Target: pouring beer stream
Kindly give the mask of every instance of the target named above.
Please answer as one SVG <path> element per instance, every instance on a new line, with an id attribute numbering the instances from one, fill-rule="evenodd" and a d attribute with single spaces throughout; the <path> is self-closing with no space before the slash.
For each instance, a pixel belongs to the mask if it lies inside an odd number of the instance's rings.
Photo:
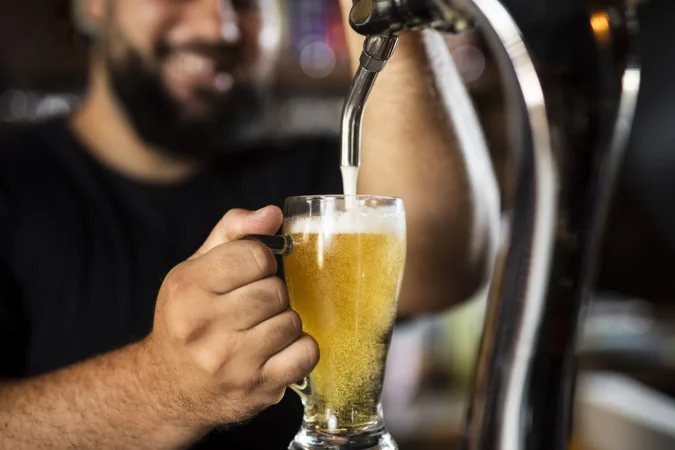
<path id="1" fill-rule="evenodd" d="M 362 54 L 360 58 L 360 64 L 357 70 L 342 111 L 341 135 L 341 169 L 343 178 L 344 194 L 348 196 L 356 195 L 358 175 L 361 155 L 361 135 L 363 116 L 367 100 L 378 75 L 385 67 L 395 50 L 399 38 L 394 35 L 375 35 L 366 37 Z"/>

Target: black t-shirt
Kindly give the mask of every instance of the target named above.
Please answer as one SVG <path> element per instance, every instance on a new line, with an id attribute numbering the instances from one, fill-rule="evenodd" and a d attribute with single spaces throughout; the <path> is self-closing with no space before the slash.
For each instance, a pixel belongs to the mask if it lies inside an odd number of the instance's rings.
<path id="1" fill-rule="evenodd" d="M 173 266 L 191 256 L 225 212 L 232 208 L 257 209 L 269 204 L 282 206 L 285 198 L 291 195 L 340 193 L 341 187 L 337 141 L 328 137 L 259 145 L 228 157 L 193 179 L 177 184 L 154 184 L 130 180 L 96 162 L 70 132 L 64 119 L 57 119 L 0 134 L 0 377 L 25 377 L 44 373 L 129 344 L 146 336 L 151 329 L 156 296 L 164 276 Z M 273 450 L 286 448 L 301 424 L 302 408 L 296 395 L 289 390 L 283 401 L 246 424 L 212 434 L 194 448 Z"/>

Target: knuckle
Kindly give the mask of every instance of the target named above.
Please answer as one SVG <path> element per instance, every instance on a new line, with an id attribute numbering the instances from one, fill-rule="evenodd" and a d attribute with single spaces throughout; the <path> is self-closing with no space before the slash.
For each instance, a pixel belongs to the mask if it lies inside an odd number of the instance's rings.
<path id="1" fill-rule="evenodd" d="M 289 332 L 289 335 L 296 338 L 302 334 L 303 325 L 300 317 L 298 313 L 294 310 L 290 310 L 285 313 L 287 322 L 286 327 Z"/>
<path id="2" fill-rule="evenodd" d="M 298 382 L 304 377 L 309 376 L 319 362 L 320 356 L 319 346 L 314 339 L 307 335 L 296 344 L 297 346 L 293 360 L 289 362 L 286 375 L 288 380 L 292 382 Z"/>
<path id="3" fill-rule="evenodd" d="M 177 314 L 173 316 L 178 318 L 171 321 L 172 334 L 178 341 L 183 342 L 187 342 L 192 334 L 192 328 L 187 321 L 180 320 L 180 315 Z"/>
<path id="4" fill-rule="evenodd" d="M 242 211 L 241 209 L 237 208 L 233 208 L 226 211 L 226 212 L 221 220 L 221 223 L 226 224 L 234 218 L 240 215 Z"/>
<path id="5" fill-rule="evenodd" d="M 170 317 L 170 325 L 174 338 L 183 343 L 189 343 L 199 338 L 208 328 L 211 322 L 207 315 L 198 309 L 195 311 L 188 311 L 186 307 L 178 308 L 177 307 L 172 309 Z"/>
<path id="6" fill-rule="evenodd" d="M 261 387 L 266 384 L 266 380 L 261 372 L 257 371 L 248 377 L 246 382 L 244 386 L 244 389 L 247 394 L 253 394 L 258 391 Z"/>
<path id="7" fill-rule="evenodd" d="M 252 259 L 260 272 L 261 276 L 272 274 L 276 272 L 277 267 L 276 260 L 270 250 L 262 244 L 257 242 L 250 242 L 248 246 L 251 259 Z"/>
<path id="8" fill-rule="evenodd" d="M 182 264 L 175 267 L 166 277 L 165 282 L 168 288 L 169 295 L 172 297 L 183 297 L 192 287 L 193 283 L 189 271 L 185 265 Z"/>
<path id="9" fill-rule="evenodd" d="M 294 383 L 298 383 L 302 382 L 303 378 L 310 375 L 311 370 L 307 369 L 304 365 L 297 363 L 289 363 L 289 365 L 283 370 L 279 379 L 280 383 L 285 386 Z"/>
<path id="10" fill-rule="evenodd" d="M 198 368 L 202 371 L 211 376 L 216 375 L 220 370 L 223 364 L 223 359 L 220 353 L 213 348 L 205 347 L 201 347 L 193 352 L 193 358 Z"/>
<path id="11" fill-rule="evenodd" d="M 270 286 L 269 289 L 274 294 L 274 298 L 278 305 L 280 311 L 286 310 L 290 306 L 290 302 L 286 285 L 282 279 L 278 277 L 273 277 L 269 279 Z"/>
<path id="12" fill-rule="evenodd" d="M 304 340 L 305 347 L 304 358 L 301 362 L 302 367 L 308 373 L 314 369 L 318 363 L 320 358 L 320 349 L 317 342 L 312 338 L 308 337 L 308 338 Z"/>
<path id="13" fill-rule="evenodd" d="M 179 342 L 186 344 L 191 342 L 197 339 L 205 333 L 213 321 L 213 306 L 206 302 L 201 298 L 193 296 L 189 301 L 177 301 L 173 302 L 167 306 L 164 313 L 166 322 L 171 336 Z"/>

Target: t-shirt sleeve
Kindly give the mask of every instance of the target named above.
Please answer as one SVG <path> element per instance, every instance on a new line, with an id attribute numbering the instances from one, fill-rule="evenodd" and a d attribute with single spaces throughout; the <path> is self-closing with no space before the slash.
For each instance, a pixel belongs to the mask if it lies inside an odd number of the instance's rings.
<path id="1" fill-rule="evenodd" d="M 11 227 L 8 205 L 3 190 L 0 177 L 0 378 L 9 378 L 22 376 L 25 365 L 25 356 L 28 338 L 27 325 L 21 302 L 20 290 L 12 269 Z"/>

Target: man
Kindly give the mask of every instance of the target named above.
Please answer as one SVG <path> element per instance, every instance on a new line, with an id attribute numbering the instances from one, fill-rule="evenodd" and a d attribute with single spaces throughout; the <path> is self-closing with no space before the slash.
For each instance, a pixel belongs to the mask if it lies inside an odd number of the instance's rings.
<path id="1" fill-rule="evenodd" d="M 170 449 L 185 448 L 284 449 L 300 425 L 301 405 L 286 386 L 308 374 L 318 361 L 319 350 L 311 337 L 303 334 L 298 316 L 288 306 L 288 298 L 272 254 L 258 243 L 235 240 L 244 233 L 275 233 L 282 222 L 278 206 L 290 195 L 341 192 L 338 149 L 330 140 L 252 144 L 260 97 L 273 65 L 279 26 L 274 0 L 86 0 L 86 13 L 99 31 L 92 47 L 89 90 L 82 108 L 65 120 L 55 120 L 4 136 L 0 143 L 0 370 L 0 441 L 5 449 Z M 491 244 L 485 229 L 476 229 L 480 191 L 465 172 L 463 156 L 451 148 L 445 112 L 431 89 L 422 39 L 413 33 L 405 38 L 373 93 L 366 118 L 360 193 L 402 196 L 408 205 L 409 252 L 400 305 L 401 317 L 441 309 L 470 295 L 484 280 Z M 352 60 L 356 64 L 362 41 L 349 30 Z M 342 1 L 345 14 L 352 1 Z"/>

